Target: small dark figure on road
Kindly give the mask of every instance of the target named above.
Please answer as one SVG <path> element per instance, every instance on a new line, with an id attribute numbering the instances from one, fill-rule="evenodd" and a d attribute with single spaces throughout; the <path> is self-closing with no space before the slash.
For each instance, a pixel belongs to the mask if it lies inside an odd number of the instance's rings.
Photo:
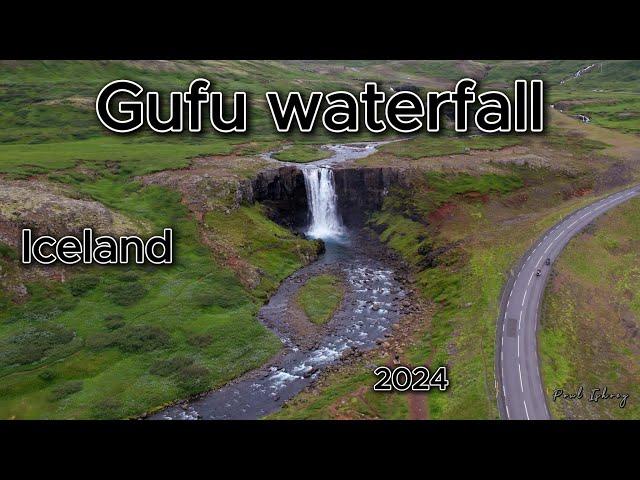
<path id="1" fill-rule="evenodd" d="M 545 266 L 546 264 L 547 266 L 550 265 L 551 261 L 550 262 L 550 258 L 547 258 L 545 262 Z"/>

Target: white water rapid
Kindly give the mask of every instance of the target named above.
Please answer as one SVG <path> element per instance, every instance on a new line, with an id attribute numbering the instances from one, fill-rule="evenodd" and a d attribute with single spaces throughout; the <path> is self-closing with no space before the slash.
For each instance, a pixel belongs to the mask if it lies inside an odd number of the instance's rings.
<path id="1" fill-rule="evenodd" d="M 345 232 L 337 210 L 337 197 L 335 191 L 334 175 L 332 170 L 327 167 L 311 167 L 303 169 L 306 189 L 307 201 L 311 215 L 311 220 L 307 235 L 313 238 L 319 238 L 325 240 L 338 240 L 344 237 Z"/>

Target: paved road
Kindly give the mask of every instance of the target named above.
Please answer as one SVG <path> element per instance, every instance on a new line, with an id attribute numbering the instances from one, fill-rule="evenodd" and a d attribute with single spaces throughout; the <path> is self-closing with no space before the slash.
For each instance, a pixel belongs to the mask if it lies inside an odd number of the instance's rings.
<path id="1" fill-rule="evenodd" d="M 501 417 L 505 419 L 550 419 L 551 415 L 548 409 L 539 368 L 536 333 L 541 300 L 551 267 L 544 264 L 548 257 L 552 263 L 572 237 L 601 214 L 635 196 L 640 195 L 640 184 L 597 201 L 571 214 L 546 233 L 524 257 L 514 270 L 505 290 L 497 328 L 496 373 L 498 396 L 498 405 Z M 540 277 L 535 276 L 537 269 L 541 269 Z"/>

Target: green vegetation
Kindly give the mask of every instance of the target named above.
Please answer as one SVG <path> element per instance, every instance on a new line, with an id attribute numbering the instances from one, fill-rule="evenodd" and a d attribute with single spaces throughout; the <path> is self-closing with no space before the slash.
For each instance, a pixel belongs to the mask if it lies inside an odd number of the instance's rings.
<path id="1" fill-rule="evenodd" d="M 594 124 L 609 128 L 615 129 L 629 133 L 640 133 L 640 97 L 636 94 L 631 94 L 623 92 L 618 92 L 614 93 L 605 93 L 589 94 L 588 98 L 583 100 L 578 103 L 570 104 L 566 111 L 571 114 L 580 114 L 588 116 Z"/>
<path id="2" fill-rule="evenodd" d="M 419 83 L 423 79 L 452 82 L 468 74 L 481 78 L 486 75 L 480 85 L 509 84 L 514 78 L 544 78 L 549 88 L 549 101 L 572 100 L 581 102 L 570 107 L 569 112 L 591 115 L 593 123 L 630 132 L 639 132 L 638 83 L 638 63 L 633 61 L 605 61 L 602 68 L 560 84 L 580 68 L 595 62 L 587 61 L 503 61 L 467 62 L 421 61 L 389 62 L 347 62 L 342 66 L 332 66 L 324 62 L 239 62 L 193 61 L 189 62 L 61 61 L 28 61 L 24 62 L 0 62 L 0 100 L 3 105 L 0 120 L 0 172 L 24 175 L 73 167 L 78 162 L 120 161 L 124 172 L 134 175 L 184 166 L 193 156 L 227 154 L 236 150 L 242 154 L 258 153 L 276 147 L 284 140 L 274 130 L 263 99 L 266 90 L 289 91 L 295 81 L 296 89 L 303 91 L 315 90 L 360 89 L 363 75 L 384 84 Z M 244 90 L 251 94 L 252 137 L 208 133 L 201 135 L 158 135 L 148 131 L 126 136 L 112 135 L 101 126 L 95 115 L 93 103 L 100 89 L 115 78 L 127 78 L 164 93 L 174 90 L 184 90 L 197 75 L 210 79 L 214 87 L 225 92 Z M 518 143 L 517 137 L 472 137 L 467 139 L 420 134 L 415 140 L 385 146 L 384 150 L 409 158 L 463 153 L 468 149 L 494 149 Z M 336 138 L 320 129 L 311 136 L 291 135 L 286 138 L 297 143 L 289 150 L 282 152 L 276 157 L 288 161 L 309 161 L 323 158 L 326 153 L 308 144 L 310 140 L 318 144 Z M 364 133 L 358 135 L 340 136 L 341 140 L 361 140 L 372 136 Z"/>
<path id="3" fill-rule="evenodd" d="M 561 88 L 571 92 L 582 91 L 582 92 L 603 90 L 606 91 L 625 91 L 629 92 L 640 93 L 640 61 L 634 60 L 620 61 L 622 60 L 597 60 L 589 61 L 584 61 L 578 62 L 579 68 L 594 64 L 597 66 L 589 72 L 577 78 L 571 78 L 564 83 Z M 563 65 L 566 62 L 556 62 Z M 578 71 L 577 67 L 574 71 Z"/>
<path id="4" fill-rule="evenodd" d="M 0 116 L 0 172 L 26 175 L 68 168 L 80 161 L 89 162 L 119 161 L 126 173 L 133 175 L 186 166 L 188 158 L 204 155 L 229 154 L 237 147 L 240 154 L 260 153 L 281 144 L 282 136 L 277 136 L 262 95 L 268 90 L 289 91 L 295 80 L 326 91 L 342 89 L 346 83 L 356 84 L 344 75 L 328 76 L 312 72 L 294 63 L 237 61 L 227 62 L 208 61 L 172 62 L 155 61 L 139 62 L 113 61 L 38 61 L 10 62 L 0 61 L 0 101 L 3 106 Z M 99 123 L 94 110 L 95 97 L 106 84 L 118 78 L 130 79 L 149 89 L 157 90 L 166 95 L 170 91 L 182 91 L 198 76 L 210 79 L 214 88 L 229 95 L 234 91 L 246 91 L 251 95 L 250 112 L 252 134 L 250 138 L 245 135 L 224 135 L 209 131 L 203 134 L 158 135 L 149 130 L 137 132 L 133 135 L 113 135 Z M 322 130 L 312 136 L 316 142 L 325 141 L 332 137 Z M 291 135 L 290 140 L 308 142 L 310 137 Z M 296 89 L 304 92 L 311 90 L 297 85 Z M 353 138 L 367 137 L 359 134 Z"/>
<path id="5" fill-rule="evenodd" d="M 68 381 L 52 389 L 50 399 L 52 402 L 56 402 L 73 394 L 81 391 L 83 387 L 83 381 Z"/>
<path id="6" fill-rule="evenodd" d="M 577 78 L 570 78 L 561 85 L 554 85 L 550 92 L 549 101 L 558 104 L 567 114 L 582 114 L 588 116 L 593 124 L 629 133 L 640 133 L 640 89 L 639 85 L 640 75 L 640 61 L 584 61 L 581 66 L 596 64 L 596 67 L 589 72 Z"/>
<path id="7" fill-rule="evenodd" d="M 553 415 L 559 418 L 637 418 L 640 413 L 640 404 L 635 400 L 640 394 L 640 368 L 637 361 L 639 351 L 633 336 L 637 335 L 640 315 L 640 259 L 637 243 L 640 236 L 640 200 L 633 199 L 609 212 L 597 220 L 594 227 L 572 239 L 554 266 L 554 276 L 546 291 L 539 335 L 543 378 L 549 396 L 557 387 L 573 394 L 582 384 L 587 399 L 593 389 L 608 386 L 609 393 L 626 393 L 631 396 L 624 409 L 619 408 L 619 401 L 601 401 L 596 405 L 585 400 L 573 402 L 549 402 Z"/>
<path id="8" fill-rule="evenodd" d="M 69 289 L 72 295 L 77 296 L 83 295 L 93 289 L 98 285 L 100 281 L 99 277 L 93 275 L 85 274 L 77 275 L 70 280 L 68 284 Z"/>
<path id="9" fill-rule="evenodd" d="M 566 214 L 590 200 L 583 198 L 560 202 L 548 198 L 547 188 L 553 189 L 565 185 L 566 179 L 556 179 L 546 170 L 514 169 L 502 175 L 465 175 L 425 173 L 423 183 L 414 179 L 413 189 L 394 189 L 386 199 L 382 211 L 373 215 L 370 224 L 384 242 L 403 257 L 413 270 L 417 288 L 424 298 L 435 303 L 435 311 L 429 322 L 421 323 L 403 353 L 406 363 L 412 365 L 448 366 L 451 383 L 447 392 L 432 391 L 426 396 L 430 419 L 497 418 L 494 381 L 495 321 L 498 313 L 500 293 L 506 278 L 506 273 L 538 235 Z M 331 373 L 318 391 L 302 394 L 273 418 L 408 418 L 407 396 L 400 394 L 388 395 L 370 391 L 375 379 L 365 364 Z M 518 207 L 512 207 L 508 199 L 521 197 L 524 191 L 529 198 L 526 210 L 530 217 L 523 221 L 504 222 L 499 219 L 517 217 Z M 446 221 L 438 221 L 438 214 L 445 205 L 452 214 Z M 366 363 L 383 364 L 390 360 L 381 356 Z M 469 194 L 486 191 L 490 197 Z"/>
<path id="10" fill-rule="evenodd" d="M 106 162 L 122 162 L 116 167 L 121 175 L 140 175 L 157 171 L 184 167 L 188 165 L 188 159 L 195 156 L 226 154 L 231 153 L 232 147 L 228 140 L 220 139 L 213 139 L 204 144 L 173 143 L 154 141 L 147 143 L 132 142 L 123 137 L 100 137 L 80 141 L 32 144 L 22 144 L 0 145 L 0 173 L 31 175 L 74 167 L 80 161 L 100 168 Z"/>
<path id="11" fill-rule="evenodd" d="M 0 242 L 0 257 L 4 257 L 8 259 L 15 260 L 18 258 L 18 254 L 15 249 L 11 247 Z"/>
<path id="12" fill-rule="evenodd" d="M 317 146 L 300 144 L 302 145 L 294 145 L 274 154 L 273 157 L 279 160 L 288 162 L 305 163 L 324 159 L 330 157 L 333 153 L 329 150 L 321 148 Z"/>
<path id="13" fill-rule="evenodd" d="M 411 201 L 403 200 L 404 192 L 389 200 L 381 212 L 372 218 L 374 229 L 381 231 L 380 238 L 404 257 L 417 271 L 416 280 L 422 295 L 440 305 L 432 319 L 431 328 L 421 333 L 406 355 L 413 365 L 428 364 L 435 366 L 451 364 L 451 342 L 455 343 L 455 350 L 465 354 L 456 356 L 450 375 L 455 379 L 448 394 L 434 391 L 429 394 L 430 418 L 495 418 L 496 412 L 493 391 L 493 365 L 495 322 L 499 293 L 504 280 L 503 273 L 516 256 L 517 244 L 482 242 L 461 248 L 437 235 L 422 222 L 411 219 L 411 212 L 419 212 L 420 218 L 425 218 L 446 202 L 454 201 L 465 213 L 468 232 L 473 232 L 484 224 L 483 203 L 473 198 L 456 200 L 455 196 L 471 192 L 504 194 L 522 187 L 523 180 L 512 175 L 454 175 L 428 174 L 426 186 L 411 194 Z"/>
<path id="14" fill-rule="evenodd" d="M 422 176 L 413 179 L 416 186 L 412 191 L 407 190 L 395 192 L 395 195 L 386 200 L 386 208 L 374 215 L 374 220 L 384 223 L 384 217 L 401 213 L 410 219 L 415 214 L 419 214 L 425 217 L 456 196 L 477 197 L 492 193 L 507 193 L 523 186 L 522 178 L 514 174 L 506 174 L 500 175 L 494 174 L 474 175 L 462 173 L 456 174 L 447 174 L 436 172 L 424 172 Z M 415 245 L 416 249 L 420 245 Z"/>
<path id="15" fill-rule="evenodd" d="M 510 146 L 516 145 L 522 142 L 522 138 L 514 136 L 474 136 L 468 137 L 441 135 L 421 135 L 406 141 L 390 143 L 382 146 L 380 150 L 384 152 L 391 153 L 399 157 L 410 158 L 414 159 L 419 158 L 467 153 L 473 150 L 495 150 Z"/>
<path id="16" fill-rule="evenodd" d="M 252 294 L 263 301 L 267 299 L 269 294 L 276 288 L 282 280 L 300 267 L 302 259 L 305 263 L 315 258 L 321 244 L 318 240 L 307 241 L 302 240 L 284 228 L 264 218 L 262 207 L 256 205 L 251 207 L 241 207 L 229 215 L 220 211 L 210 212 L 205 218 L 205 225 L 215 233 L 217 242 L 227 250 L 226 256 L 241 258 L 236 272 L 245 283 L 251 286 Z M 233 306 L 234 298 L 217 291 L 218 301 L 224 302 L 223 306 Z"/>
<path id="17" fill-rule="evenodd" d="M 241 254 L 246 255 L 248 267 L 262 273 L 257 287 L 244 286 L 239 275 L 201 244 L 195 221 L 189 218 L 176 193 L 157 187 L 144 187 L 105 173 L 100 178 L 77 185 L 79 191 L 135 219 L 150 222 L 158 232 L 167 225 L 175 230 L 175 262 L 173 266 L 99 267 L 82 268 L 65 283 L 37 282 L 27 284 L 29 301 L 22 304 L 9 303 L 0 313 L 0 418 L 107 418 L 135 416 L 160 405 L 221 384 L 262 363 L 279 349 L 280 342 L 256 320 L 255 315 L 260 305 L 277 284 L 315 254 L 317 244 L 299 238 L 265 218 L 259 207 L 243 207 L 230 213 L 210 214 L 208 229 L 223 228 L 225 238 L 237 238 Z M 158 363 L 180 356 L 192 359 L 190 365 L 183 365 L 175 375 L 158 375 Z M 245 234 L 249 225 L 255 236 Z"/>
<path id="18" fill-rule="evenodd" d="M 320 395 L 311 397 L 307 392 L 303 392 L 290 403 L 286 404 L 284 408 L 268 417 L 270 419 L 277 419 L 296 420 L 338 418 L 361 419 L 406 419 L 408 415 L 408 409 L 405 394 L 374 392 L 371 387 L 378 379 L 364 366 L 359 365 L 331 373 L 327 382 Z M 381 364 L 385 359 L 379 358 L 376 364 Z"/>
<path id="19" fill-rule="evenodd" d="M 373 215 L 371 225 L 385 243 L 400 254 L 414 269 L 418 288 L 424 297 L 435 301 L 439 306 L 430 324 L 421 327 L 405 356 L 412 365 L 428 364 L 433 366 L 450 365 L 452 382 L 449 393 L 429 392 L 429 418 L 496 418 L 495 395 L 493 391 L 493 361 L 495 326 L 499 294 L 504 278 L 503 273 L 516 256 L 517 245 L 490 243 L 462 248 L 448 242 L 423 220 L 445 203 L 454 202 L 465 211 L 465 229 L 472 232 L 485 223 L 482 201 L 464 194 L 474 192 L 504 194 L 522 187 L 522 179 L 512 175 L 449 175 L 425 173 L 422 184 L 418 181 L 412 190 L 395 190 L 386 198 L 382 211 Z M 357 419 L 359 415 L 376 418 L 406 418 L 408 414 L 406 397 L 400 394 L 388 395 L 368 391 L 375 380 L 371 372 L 361 365 L 356 372 L 333 374 L 328 387 L 316 396 L 304 397 L 278 414 L 275 418 L 326 418 L 336 413 L 329 413 L 330 408 L 344 409 Z M 452 343 L 461 355 L 451 356 Z M 361 397 L 353 392 L 366 391 Z M 340 400 L 345 398 L 348 403 L 343 406 Z"/>
<path id="20" fill-rule="evenodd" d="M 334 275 L 328 274 L 322 274 L 314 277 L 308 280 L 299 290 L 296 297 L 296 301 L 311 322 L 318 324 L 323 324 L 329 321 L 340 304 L 344 295 L 344 289 L 341 279 Z"/>
<path id="21" fill-rule="evenodd" d="M 580 156 L 587 155 L 596 151 L 605 149 L 610 145 L 601 141 L 574 134 L 567 133 L 557 128 L 549 127 L 545 136 L 545 142 L 556 149 L 570 152 L 575 155 Z"/>
<path id="22" fill-rule="evenodd" d="M 430 191 L 429 196 L 433 201 L 435 206 L 442 204 L 453 196 L 472 192 L 481 194 L 494 193 L 507 193 L 522 187 L 523 183 L 522 179 L 516 175 L 504 175 L 490 174 L 478 175 L 462 174 L 448 175 L 432 172 L 426 173 L 427 185 Z"/>
<path id="23" fill-rule="evenodd" d="M 226 155 L 229 164 L 239 155 L 253 155 L 292 145 L 275 156 L 284 161 L 313 161 L 329 155 L 317 146 L 322 142 L 371 139 L 374 135 L 332 136 L 320 129 L 312 135 L 276 135 L 263 98 L 264 91 L 359 90 L 365 78 L 379 82 L 383 88 L 407 84 L 420 90 L 444 88 L 467 74 L 482 80 L 481 87 L 510 85 L 514 78 L 545 78 L 549 101 L 567 103 L 565 112 L 590 115 L 593 124 L 636 134 L 640 131 L 638 61 L 603 62 L 603 67 L 560 84 L 590 61 L 410 61 L 290 62 L 220 61 L 152 62 L 29 61 L 0 63 L 0 174 L 7 179 L 28 177 L 61 185 L 70 196 L 95 200 L 126 217 L 150 235 L 172 226 L 176 238 L 174 266 L 77 267 L 63 281 L 19 277 L 17 249 L 0 243 L 0 418 L 127 418 L 209 388 L 215 388 L 262 363 L 280 349 L 280 341 L 257 321 L 255 313 L 284 278 L 316 256 L 320 244 L 300 238 L 269 220 L 260 206 L 235 206 L 232 194 L 212 200 L 216 207 L 196 222 L 175 192 L 137 182 L 135 176 L 187 166 L 194 156 Z M 417 173 L 412 189 L 392 191 L 369 225 L 413 267 L 420 293 L 438 305 L 431 324 L 422 326 L 404 356 L 413 364 L 449 365 L 453 381 L 449 392 L 429 394 L 430 418 L 496 418 L 493 378 L 493 344 L 498 297 L 505 273 L 538 233 L 587 198 L 559 202 L 561 189 L 585 180 L 540 170 L 490 165 L 490 174 Z M 594 257 L 606 259 L 611 265 L 591 264 L 572 256 L 573 271 L 558 263 L 557 267 L 572 280 L 550 297 L 542 339 L 546 378 L 561 385 L 579 381 L 588 367 L 621 389 L 638 386 L 635 347 L 620 339 L 613 323 L 606 324 L 607 340 L 594 347 L 580 331 L 593 319 L 584 313 L 584 297 L 568 303 L 580 286 L 602 305 L 600 318 L 614 319 L 602 294 L 613 284 L 616 305 L 638 318 L 635 247 L 623 233 L 635 231 L 633 212 L 627 212 L 615 232 L 597 235 L 582 246 Z M 93 106 L 97 92 L 112 79 L 127 78 L 158 91 L 183 90 L 198 75 L 209 79 L 222 92 L 248 91 L 251 99 L 251 135 L 157 135 L 147 131 L 125 136 L 112 135 L 99 124 Z M 338 415 L 404 419 L 409 413 L 404 395 L 380 395 L 370 391 L 373 377 L 364 365 L 356 365 L 348 373 L 338 372 L 320 396 L 277 414 L 287 418 L 325 418 Z M 383 154 L 405 160 L 539 143 L 577 159 L 608 146 L 581 133 L 549 128 L 545 135 L 533 137 L 426 135 L 382 147 Z M 301 289 L 299 301 L 313 322 L 326 320 L 340 300 L 339 286 L 318 276 Z M 585 351 L 603 353 L 610 361 L 597 364 Z M 25 282 L 27 295 L 18 301 L 12 288 Z M 610 416 L 637 415 L 637 410 L 609 411 Z M 568 362 L 582 354 L 585 362 Z M 599 137 L 608 143 L 609 131 Z"/>
<path id="24" fill-rule="evenodd" d="M 540 60 L 518 60 L 516 61 L 507 61 L 487 62 L 493 66 L 489 71 L 483 82 L 487 86 L 503 86 L 506 84 L 512 84 L 514 79 L 532 79 L 541 78 L 545 80 L 548 86 L 553 87 L 559 85 L 562 80 L 571 76 L 577 71 L 592 62 L 587 61 L 555 60 L 550 61 Z"/>

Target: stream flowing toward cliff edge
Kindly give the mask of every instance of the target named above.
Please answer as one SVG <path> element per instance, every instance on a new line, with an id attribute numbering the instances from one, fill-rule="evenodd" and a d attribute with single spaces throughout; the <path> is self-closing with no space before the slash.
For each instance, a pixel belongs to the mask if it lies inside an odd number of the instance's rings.
<path id="1" fill-rule="evenodd" d="M 263 366 L 239 377 L 221 388 L 169 407 L 149 417 L 153 419 L 257 419 L 276 411 L 286 402 L 313 382 L 327 366 L 336 364 L 347 352 L 371 350 L 401 317 L 406 292 L 383 248 L 372 239 L 360 232 L 350 232 L 342 223 L 338 212 L 331 165 L 356 158 L 361 158 L 374 152 L 379 143 L 347 145 L 332 145 L 325 147 L 334 151 L 334 155 L 326 160 L 298 166 L 304 172 L 310 216 L 306 232 L 311 237 L 325 240 L 326 251 L 317 261 L 300 269 L 284 281 L 266 305 L 261 308 L 258 315 L 259 320 L 279 337 L 283 344 L 283 351 Z M 291 303 L 299 289 L 310 277 L 329 272 L 344 278 L 345 292 L 344 299 L 333 317 L 324 328 L 310 326 L 306 331 L 300 319 L 290 313 Z"/>

